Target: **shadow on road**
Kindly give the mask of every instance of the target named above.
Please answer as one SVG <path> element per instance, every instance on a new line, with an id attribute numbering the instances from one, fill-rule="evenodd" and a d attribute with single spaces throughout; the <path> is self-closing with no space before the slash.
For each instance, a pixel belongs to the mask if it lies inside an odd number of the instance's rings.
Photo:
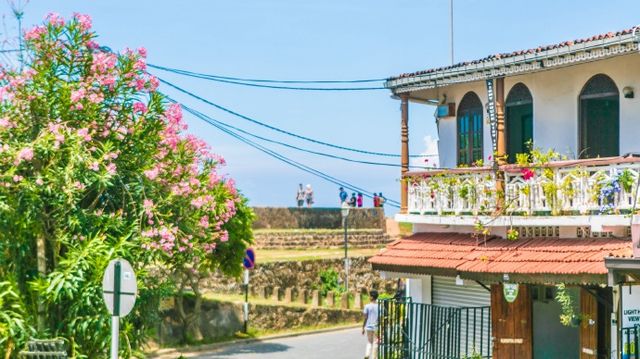
<path id="1" fill-rule="evenodd" d="M 244 354 L 266 354 L 273 353 L 284 352 L 290 349 L 291 347 L 287 345 L 276 343 L 271 343 L 259 342 L 254 344 L 239 346 L 234 346 L 226 348 L 214 353 L 212 357 L 217 357 L 236 356 Z"/>

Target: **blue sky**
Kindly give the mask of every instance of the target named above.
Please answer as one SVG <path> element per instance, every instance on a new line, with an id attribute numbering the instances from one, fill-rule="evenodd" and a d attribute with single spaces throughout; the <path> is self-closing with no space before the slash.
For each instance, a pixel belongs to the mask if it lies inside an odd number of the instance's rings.
<path id="1" fill-rule="evenodd" d="M 33 0 L 25 7 L 25 26 L 37 23 L 51 10 L 68 17 L 75 11 L 92 15 L 100 43 L 114 49 L 147 47 L 149 63 L 227 76 L 286 79 L 334 79 L 379 78 L 449 64 L 449 0 L 365 0 L 279 1 L 275 0 L 193 1 L 132 0 L 86 1 Z M 156 71 L 161 76 L 220 104 L 284 129 L 336 144 L 382 152 L 400 153 L 399 102 L 391 99 L 387 91 L 337 93 L 280 91 L 240 87 L 169 75 Z M 518 0 L 455 0 L 455 61 L 471 60 L 495 53 L 533 47 L 630 27 L 640 23 L 640 3 L 636 0 L 581 1 L 555 0 L 522 1 Z M 194 119 L 189 119 L 190 130 L 207 140 L 228 162 L 226 169 L 253 205 L 293 205 L 297 183 L 313 184 L 317 206 L 337 206 L 337 187 L 279 162 Z M 399 200 L 399 169 L 354 164 L 301 153 L 269 145 L 285 155 L 333 176 Z M 366 160 L 388 160 L 342 152 L 300 142 L 255 126 L 164 88 L 160 88 L 175 98 L 210 115 L 261 135 L 326 152 Z M 410 151 L 415 154 L 425 151 L 425 136 L 437 137 L 432 107 L 412 104 L 410 111 Z M 9 32 L 16 28 L 8 15 Z M 4 13 L 11 14 L 5 4 Z"/>

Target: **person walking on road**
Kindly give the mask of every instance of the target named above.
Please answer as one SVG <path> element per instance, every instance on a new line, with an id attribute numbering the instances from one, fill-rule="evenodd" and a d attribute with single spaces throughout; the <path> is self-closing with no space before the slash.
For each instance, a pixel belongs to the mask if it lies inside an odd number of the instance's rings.
<path id="1" fill-rule="evenodd" d="M 378 294 L 377 290 L 371 290 L 369 294 L 370 298 L 370 302 L 363 309 L 364 318 L 362 330 L 362 334 L 366 336 L 367 341 L 365 353 L 365 359 L 376 359 L 377 357 L 376 336 L 378 324 L 378 306 L 377 302 Z"/>
<path id="2" fill-rule="evenodd" d="M 343 189 L 345 188 L 341 187 L 340 186 L 339 191 L 340 205 L 346 201 L 347 201 L 348 195 L 348 193 Z"/>
<path id="3" fill-rule="evenodd" d="M 314 202 L 314 196 L 312 188 L 310 184 L 308 184 L 306 188 L 305 195 L 305 197 L 308 209 L 309 208 L 312 208 L 311 207 Z"/>
<path id="4" fill-rule="evenodd" d="M 306 194 L 302 184 L 300 182 L 299 187 L 299 188 L 296 195 L 297 206 L 298 208 L 302 208 L 304 204 Z"/>

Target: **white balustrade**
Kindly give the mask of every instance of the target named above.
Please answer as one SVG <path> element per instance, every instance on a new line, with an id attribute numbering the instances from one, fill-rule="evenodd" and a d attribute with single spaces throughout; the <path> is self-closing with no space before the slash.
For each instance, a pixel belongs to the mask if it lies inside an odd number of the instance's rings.
<path id="1" fill-rule="evenodd" d="M 613 194 L 608 213 L 615 214 L 627 213 L 640 207 L 640 195 L 636 187 L 640 170 L 640 162 L 625 162 L 600 165 L 582 165 L 578 162 L 565 167 L 551 166 L 531 168 L 533 175 L 525 180 L 525 174 L 512 166 L 505 173 L 505 214 L 522 215 L 544 214 L 549 215 L 581 215 L 603 213 L 603 199 L 600 193 L 602 187 L 610 184 L 623 173 L 630 179 L 631 188 L 620 185 L 620 191 Z M 471 169 L 465 173 L 459 170 L 427 172 L 422 176 L 408 177 L 408 213 L 428 215 L 473 215 L 494 213 L 496 204 L 496 181 L 494 172 L 485 169 Z"/>
<path id="2" fill-rule="evenodd" d="M 467 214 L 490 213 L 495 207 L 496 202 L 495 195 L 495 175 L 491 172 L 481 171 L 483 172 L 453 173 L 440 173 L 435 175 L 408 179 L 408 209 L 409 213 L 438 215 L 455 214 Z"/>

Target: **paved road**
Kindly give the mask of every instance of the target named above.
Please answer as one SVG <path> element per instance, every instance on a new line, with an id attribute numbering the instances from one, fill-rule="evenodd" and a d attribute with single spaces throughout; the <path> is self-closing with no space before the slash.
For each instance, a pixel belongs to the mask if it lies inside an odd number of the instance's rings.
<path id="1" fill-rule="evenodd" d="M 214 358 L 235 359 L 252 359 L 256 358 L 265 359 L 353 359 L 364 358 L 365 338 L 361 334 L 361 329 L 348 329 L 326 333 L 315 334 L 256 342 L 225 347 L 206 354 L 200 354 L 193 358 L 204 359 Z"/>

